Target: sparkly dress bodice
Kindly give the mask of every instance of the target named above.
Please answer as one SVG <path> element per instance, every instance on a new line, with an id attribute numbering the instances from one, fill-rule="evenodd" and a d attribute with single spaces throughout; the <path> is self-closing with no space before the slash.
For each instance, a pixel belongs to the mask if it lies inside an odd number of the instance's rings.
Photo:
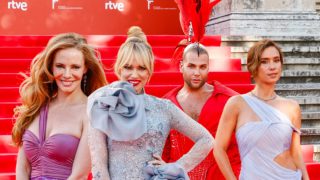
<path id="1" fill-rule="evenodd" d="M 149 107 L 151 109 L 146 111 L 147 121 L 147 127 L 148 131 L 138 139 L 131 141 L 116 141 L 108 138 L 109 164 L 109 170 L 111 179 L 141 179 L 142 175 L 141 169 L 146 165 L 146 162 L 152 160 L 152 154 L 157 154 L 161 155 L 164 144 L 169 132 L 170 128 L 170 114 L 164 109 L 167 109 L 169 105 L 168 102 L 156 102 L 155 98 L 147 97 L 154 105 Z M 161 107 L 162 104 L 166 106 L 166 108 Z M 130 164 L 128 167 L 128 163 Z"/>
<path id="2" fill-rule="evenodd" d="M 126 95 L 127 91 L 122 91 L 125 94 L 113 93 L 120 97 L 116 102 L 123 102 L 122 105 L 109 103 L 113 100 L 108 95 L 112 89 L 107 86 L 98 90 L 89 97 L 88 106 L 88 113 L 91 120 L 91 126 L 93 126 L 106 134 L 107 154 L 99 147 L 100 141 L 94 139 L 89 141 L 91 149 L 93 153 L 93 157 L 100 157 L 92 159 L 93 167 L 97 167 L 97 170 L 93 171 L 93 177 L 100 177 L 100 171 L 106 171 L 98 167 L 105 167 L 106 162 L 108 165 L 108 174 L 112 180 L 140 180 L 144 179 L 144 167 L 146 167 L 148 161 L 154 160 L 153 154 L 161 156 L 163 151 L 164 146 L 170 130 L 175 129 L 191 139 L 195 144 L 188 153 L 175 162 L 181 166 L 187 172 L 191 170 L 204 159 L 213 147 L 213 139 L 209 132 L 199 124 L 193 120 L 170 101 L 145 94 L 139 96 L 136 100 L 141 102 L 144 108 L 139 110 L 138 114 L 143 114 L 143 116 L 137 116 L 139 121 L 139 126 L 128 121 L 119 125 L 119 116 L 113 115 L 111 111 L 116 112 L 126 112 L 124 99 L 129 100 L 136 97 L 132 96 L 129 99 Z M 115 140 L 110 133 L 113 129 L 117 129 L 122 132 L 126 127 L 135 126 L 132 130 L 133 137 L 138 133 L 136 129 L 143 125 L 144 128 L 143 133 L 136 138 L 129 140 Z M 119 132 L 115 132 L 113 137 L 118 138 L 123 136 Z M 106 108 L 112 109 L 108 111 L 100 110 Z M 93 122 L 97 119 L 100 119 L 99 122 Z M 116 117 L 111 120 L 110 116 Z M 134 106 L 130 105 L 129 110 Z M 107 102 L 111 105 L 106 105 Z M 117 88 L 114 92 L 118 91 Z M 108 128 L 112 126 L 112 129 Z"/>
<path id="3" fill-rule="evenodd" d="M 168 135 L 171 128 L 176 129 L 184 134 L 187 134 L 191 136 L 193 140 L 198 140 L 196 139 L 205 132 L 197 131 L 190 131 L 190 127 L 195 122 L 188 124 L 182 123 L 181 119 L 185 118 L 184 114 L 180 112 L 180 110 L 168 100 L 161 99 L 147 95 L 145 95 L 145 102 L 148 109 L 146 110 L 147 124 L 147 132 L 137 139 L 132 141 L 116 141 L 108 138 L 109 173 L 112 180 L 126 180 L 143 179 L 143 174 L 142 170 L 148 161 L 153 160 L 152 154 L 162 154 L 163 148 Z M 199 158 L 195 157 L 194 162 L 189 162 L 192 164 L 197 162 Z M 201 149 L 198 149 L 199 153 L 201 153 Z"/>

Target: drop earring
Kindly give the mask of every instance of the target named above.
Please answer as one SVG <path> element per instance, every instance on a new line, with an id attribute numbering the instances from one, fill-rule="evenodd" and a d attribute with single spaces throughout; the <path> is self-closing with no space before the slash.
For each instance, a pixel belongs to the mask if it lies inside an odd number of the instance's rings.
<path id="1" fill-rule="evenodd" d="M 86 92 L 87 80 L 87 76 L 88 75 L 84 74 L 83 79 L 83 91 Z"/>

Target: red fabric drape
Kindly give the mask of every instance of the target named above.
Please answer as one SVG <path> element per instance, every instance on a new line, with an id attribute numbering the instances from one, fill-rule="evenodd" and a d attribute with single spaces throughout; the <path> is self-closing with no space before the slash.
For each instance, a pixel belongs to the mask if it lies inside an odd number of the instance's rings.
<path id="1" fill-rule="evenodd" d="M 205 32 L 205 26 L 209 19 L 209 16 L 213 7 L 221 0 L 215 0 L 211 3 L 210 0 L 175 0 L 176 4 L 177 4 L 180 11 L 180 23 L 183 31 L 185 35 L 188 35 L 188 29 L 190 22 L 192 22 L 193 32 L 194 30 L 194 35 L 192 41 L 193 42 L 199 42 L 203 36 Z"/>
<path id="2" fill-rule="evenodd" d="M 190 21 L 192 24 L 193 32 L 194 34 L 192 40 L 191 38 L 191 42 L 196 42 L 200 42 L 205 33 L 205 26 L 209 19 L 209 16 L 213 7 L 221 0 L 214 0 L 213 2 L 209 2 L 212 0 L 175 0 L 176 3 L 180 11 L 179 17 L 180 19 L 180 24 L 183 31 L 186 36 L 188 36 L 189 32 L 188 33 L 189 29 Z M 174 65 L 178 68 L 179 63 L 182 59 L 183 52 L 185 48 L 190 42 L 186 41 L 187 40 L 182 40 L 177 46 L 174 53 L 172 57 L 172 61 Z"/>

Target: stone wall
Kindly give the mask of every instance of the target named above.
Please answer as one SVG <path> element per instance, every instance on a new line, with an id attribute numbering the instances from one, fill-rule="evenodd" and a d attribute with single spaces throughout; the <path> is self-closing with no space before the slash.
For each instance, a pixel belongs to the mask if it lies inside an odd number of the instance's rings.
<path id="1" fill-rule="evenodd" d="M 290 36 L 315 36 L 319 35 L 320 29 L 320 15 L 316 11 L 316 0 L 222 0 L 213 10 L 213 15 L 208 22 L 206 30 L 208 35 L 209 34 L 230 35 L 235 36 Z"/>
<path id="2" fill-rule="evenodd" d="M 287 11 L 288 12 L 295 12 L 299 11 L 306 12 L 313 12 L 315 9 L 315 0 L 222 0 L 218 5 L 214 8 L 215 14 L 219 16 L 228 14 L 232 12 L 250 12 L 248 11 L 262 12 L 266 11 L 281 12 Z"/>

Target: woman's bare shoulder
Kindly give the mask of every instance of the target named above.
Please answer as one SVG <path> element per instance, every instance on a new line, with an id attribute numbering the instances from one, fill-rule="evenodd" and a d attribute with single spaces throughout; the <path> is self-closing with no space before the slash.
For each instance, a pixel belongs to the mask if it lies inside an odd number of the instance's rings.
<path id="1" fill-rule="evenodd" d="M 227 103 L 229 106 L 241 106 L 244 102 L 244 100 L 242 96 L 240 95 L 236 95 L 231 97 L 230 97 Z"/>
<path id="2" fill-rule="evenodd" d="M 242 96 L 240 95 L 237 95 L 230 97 L 227 102 L 225 106 L 226 111 L 236 113 L 234 114 L 238 114 L 241 111 L 242 107 L 245 107 L 245 102 Z"/>
<path id="3" fill-rule="evenodd" d="M 296 100 L 291 99 L 282 97 L 280 97 L 279 100 L 278 100 L 281 106 L 281 108 L 290 118 L 293 124 L 296 124 L 296 122 L 300 121 L 301 117 L 301 110 L 299 104 Z"/>
<path id="4" fill-rule="evenodd" d="M 295 109 L 300 108 L 299 104 L 296 100 L 283 97 L 279 96 L 279 100 L 281 104 L 282 105 L 287 107 L 285 108 Z"/>

